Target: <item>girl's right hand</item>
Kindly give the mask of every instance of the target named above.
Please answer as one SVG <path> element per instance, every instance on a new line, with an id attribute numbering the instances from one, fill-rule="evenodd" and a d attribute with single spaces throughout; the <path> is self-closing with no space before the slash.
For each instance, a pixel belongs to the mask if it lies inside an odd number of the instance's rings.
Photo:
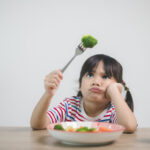
<path id="1" fill-rule="evenodd" d="M 54 95 L 59 86 L 62 79 L 63 79 L 63 75 L 61 71 L 62 70 L 56 70 L 50 73 L 45 77 L 44 84 L 46 92 L 52 96 Z"/>

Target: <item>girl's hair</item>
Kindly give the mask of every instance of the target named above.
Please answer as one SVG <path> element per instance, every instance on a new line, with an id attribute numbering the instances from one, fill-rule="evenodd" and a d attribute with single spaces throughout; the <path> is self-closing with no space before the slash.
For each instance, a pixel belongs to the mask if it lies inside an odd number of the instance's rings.
<path id="1" fill-rule="evenodd" d="M 122 74 L 123 70 L 121 65 L 118 61 L 111 57 L 103 54 L 98 54 L 96 55 L 95 55 L 87 59 L 83 65 L 80 73 L 79 82 L 79 86 L 81 87 L 82 78 L 86 73 L 90 73 L 94 71 L 92 70 L 95 69 L 98 65 L 100 61 L 103 61 L 104 65 L 105 72 L 106 74 L 109 78 L 114 77 L 118 83 L 121 83 L 124 87 L 127 92 L 126 95 L 125 100 L 128 105 L 132 111 L 134 110 L 134 106 L 132 96 L 130 92 L 122 78 Z M 82 97 L 82 95 L 81 91 L 78 91 L 77 96 Z"/>

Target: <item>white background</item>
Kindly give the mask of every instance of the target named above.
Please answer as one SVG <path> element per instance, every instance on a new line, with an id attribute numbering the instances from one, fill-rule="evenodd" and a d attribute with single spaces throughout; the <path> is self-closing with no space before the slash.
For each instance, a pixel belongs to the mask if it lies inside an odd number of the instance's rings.
<path id="1" fill-rule="evenodd" d="M 83 35 L 90 34 L 98 39 L 98 43 L 93 49 L 89 49 L 83 54 L 75 59 L 64 74 L 64 78 L 57 92 L 52 101 L 52 106 L 56 105 L 66 97 L 75 95 L 78 88 L 78 80 L 81 67 L 84 61 L 89 57 L 98 53 L 103 53 L 111 56 L 117 59 L 123 65 L 124 71 L 124 79 L 131 91 L 134 98 L 135 108 L 135 114 L 138 121 L 139 127 L 150 127 L 150 121 L 149 117 L 150 111 L 150 99 L 149 94 L 150 73 L 149 69 L 150 59 L 150 0 L 0 0 L 0 126 L 29 126 L 30 118 L 34 107 L 44 92 L 44 87 L 43 80 L 48 73 L 56 69 L 62 68 L 74 54 L 75 49 Z"/>

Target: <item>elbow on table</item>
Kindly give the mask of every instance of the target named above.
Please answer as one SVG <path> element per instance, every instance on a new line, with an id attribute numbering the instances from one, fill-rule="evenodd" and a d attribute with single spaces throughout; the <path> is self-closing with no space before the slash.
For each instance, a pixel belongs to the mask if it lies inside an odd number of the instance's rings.
<path id="1" fill-rule="evenodd" d="M 43 116 L 43 119 L 35 119 L 31 117 L 30 123 L 30 127 L 33 129 L 39 130 L 38 129 L 40 130 L 48 128 L 47 127 L 50 123 L 50 121 L 48 117 L 46 115 L 45 119 Z"/>
<path id="2" fill-rule="evenodd" d="M 134 124 L 126 126 L 125 127 L 125 131 L 123 132 L 128 133 L 134 133 L 135 132 L 137 128 L 137 124 L 133 125 Z"/>
<path id="3" fill-rule="evenodd" d="M 30 127 L 34 130 L 39 130 L 46 129 L 46 127 L 45 126 L 32 124 L 30 122 Z"/>
<path id="4" fill-rule="evenodd" d="M 35 123 L 35 122 L 31 120 L 30 122 L 30 126 L 33 130 L 37 130 L 46 129 L 46 126 L 43 124 Z"/>

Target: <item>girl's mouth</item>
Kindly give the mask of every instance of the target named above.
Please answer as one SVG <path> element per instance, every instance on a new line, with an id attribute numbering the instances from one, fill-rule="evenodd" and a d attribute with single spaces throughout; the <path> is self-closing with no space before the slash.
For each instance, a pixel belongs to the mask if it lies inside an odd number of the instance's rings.
<path id="1" fill-rule="evenodd" d="M 90 89 L 91 92 L 96 93 L 102 93 L 102 90 L 96 87 L 94 87 Z"/>

